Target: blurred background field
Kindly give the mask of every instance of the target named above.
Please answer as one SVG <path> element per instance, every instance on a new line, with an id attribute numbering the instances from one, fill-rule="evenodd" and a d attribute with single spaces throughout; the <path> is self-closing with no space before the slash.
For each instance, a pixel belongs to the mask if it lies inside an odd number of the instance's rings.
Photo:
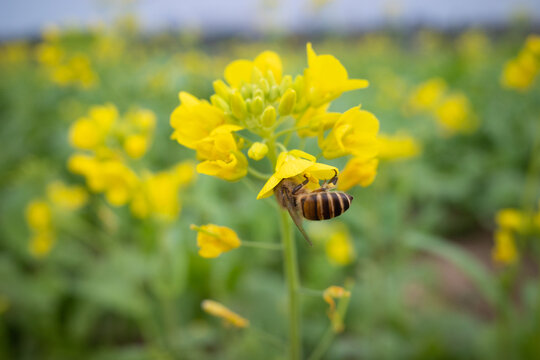
<path id="1" fill-rule="evenodd" d="M 302 296 L 305 356 L 318 346 L 330 323 L 320 291 L 331 285 L 346 285 L 352 290 L 343 332 L 324 337 L 332 342 L 323 359 L 540 359 L 540 202 L 540 88 L 536 74 L 540 71 L 540 38 L 527 42 L 539 29 L 538 8 L 520 9 L 476 22 L 465 11 L 449 24 L 440 19 L 421 27 L 412 20 L 383 21 L 367 29 L 339 26 L 331 18 L 334 0 L 305 2 L 306 10 L 326 25 L 279 31 L 279 17 L 267 19 L 270 25 L 250 36 L 243 30 L 195 21 L 179 28 L 146 29 L 132 11 L 133 3 L 104 7 L 111 21 L 75 24 L 53 18 L 58 25 L 41 26 L 41 33 L 5 27 L 0 46 L 0 357 L 6 359 L 285 359 L 287 309 L 281 256 L 276 252 L 243 246 L 216 259 L 202 259 L 197 253 L 196 235 L 189 224 L 220 224 L 234 229 L 243 241 L 278 243 L 279 227 L 273 199 L 255 200 L 263 182 L 252 177 L 231 183 L 194 172 L 195 154 L 171 140 L 170 114 L 178 104 L 178 91 L 186 91 L 204 100 L 213 93 L 212 82 L 223 77 L 224 66 L 236 59 L 252 59 L 266 49 L 280 54 L 286 73 L 300 74 L 306 65 L 305 43 L 312 42 L 317 53 L 335 55 L 352 77 L 370 80 L 369 88 L 347 93 L 332 103 L 331 110 L 343 111 L 359 104 L 377 116 L 383 133 L 395 142 L 384 148 L 374 184 L 349 190 L 355 199 L 349 212 L 334 220 L 305 224 L 315 243 L 310 249 L 297 234 L 302 285 L 307 289 Z M 70 144 L 70 129 L 75 121 L 101 105 L 114 106 L 125 124 L 116 136 L 119 143 L 132 135 L 142 135 L 146 145 L 128 163 L 158 197 L 155 214 L 144 214 L 121 201 L 122 194 L 97 192 L 67 165 L 75 150 Z M 203 299 L 216 299 L 251 321 L 247 330 L 229 327 L 200 310 Z M 46 204 L 32 219 L 28 204 Z M 286 4 L 268 2 L 267 6 L 281 14 Z M 45 217 L 53 220 L 45 230 L 35 224 Z M 308 139 L 305 146 L 316 154 L 316 139 Z M 152 124 L 139 134 L 133 129 L 145 121 Z M 327 161 L 343 170 L 345 161 Z M 528 70 L 509 68 L 509 60 Z"/>

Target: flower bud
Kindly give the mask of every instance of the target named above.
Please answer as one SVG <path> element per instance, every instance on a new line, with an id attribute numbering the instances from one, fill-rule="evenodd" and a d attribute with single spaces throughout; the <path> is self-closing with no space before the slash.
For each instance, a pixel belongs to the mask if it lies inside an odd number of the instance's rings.
<path id="1" fill-rule="evenodd" d="M 231 93 L 231 89 L 221 80 L 217 80 L 213 82 L 213 87 L 216 94 L 220 96 L 226 101 L 228 101 Z"/>
<path id="2" fill-rule="evenodd" d="M 255 116 L 259 115 L 263 112 L 264 108 L 264 102 L 262 97 L 257 96 L 252 100 L 251 107 L 251 111 Z"/>
<path id="3" fill-rule="evenodd" d="M 252 93 L 252 88 L 250 84 L 248 84 L 243 86 L 242 87 L 240 91 L 241 91 L 241 95 L 246 99 L 251 97 Z"/>
<path id="4" fill-rule="evenodd" d="M 212 105 L 226 112 L 230 111 L 230 109 L 229 105 L 220 95 L 216 94 L 215 94 L 210 97 L 210 98 Z"/>
<path id="5" fill-rule="evenodd" d="M 268 152 L 268 146 L 265 144 L 260 142 L 256 142 L 249 148 L 248 153 L 248 157 L 254 160 L 258 161 L 265 157 Z"/>
<path id="6" fill-rule="evenodd" d="M 262 115 L 262 125 L 265 127 L 270 127 L 275 123 L 276 117 L 276 111 L 274 107 L 270 105 L 265 108 L 265 109 Z"/>
<path id="7" fill-rule="evenodd" d="M 270 90 L 270 86 L 269 82 L 265 79 L 262 79 L 260 82 L 260 89 L 265 93 L 263 94 L 268 94 Z"/>
<path id="8" fill-rule="evenodd" d="M 231 109 L 234 116 L 239 119 L 244 119 L 246 115 L 247 111 L 246 104 L 240 92 L 236 91 L 232 94 L 231 99 Z"/>
<path id="9" fill-rule="evenodd" d="M 283 77 L 283 78 L 280 85 L 279 84 L 280 91 L 282 94 L 285 93 L 286 90 L 291 87 L 292 83 L 292 77 L 289 75 L 287 75 Z"/>
<path id="10" fill-rule="evenodd" d="M 288 89 L 283 95 L 280 101 L 278 109 L 280 116 L 285 116 L 290 114 L 293 110 L 296 103 L 296 91 L 292 89 Z"/>
<path id="11" fill-rule="evenodd" d="M 277 85 L 273 85 L 270 90 L 269 95 L 269 100 L 273 102 L 274 101 L 280 96 L 280 90 L 278 86 Z"/>
<path id="12" fill-rule="evenodd" d="M 264 98 L 264 91 L 262 89 L 258 88 L 253 92 L 253 97 L 259 97 Z"/>

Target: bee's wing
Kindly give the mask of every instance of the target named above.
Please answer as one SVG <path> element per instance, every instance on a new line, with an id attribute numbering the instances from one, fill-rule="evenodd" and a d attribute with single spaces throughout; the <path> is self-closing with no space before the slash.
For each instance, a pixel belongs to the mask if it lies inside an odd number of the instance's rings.
<path id="1" fill-rule="evenodd" d="M 289 198 L 286 202 L 286 206 L 289 213 L 295 224 L 306 240 L 310 246 L 314 246 L 313 245 L 303 227 L 302 223 L 302 219 L 296 210 L 293 205 L 294 202 L 290 199 L 290 195 L 288 194 L 287 194 Z"/>

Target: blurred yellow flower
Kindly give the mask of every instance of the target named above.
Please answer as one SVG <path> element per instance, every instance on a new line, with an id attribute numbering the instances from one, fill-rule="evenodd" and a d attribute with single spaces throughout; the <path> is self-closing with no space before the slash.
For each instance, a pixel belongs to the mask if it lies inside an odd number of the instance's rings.
<path id="1" fill-rule="evenodd" d="M 234 326 L 240 328 L 245 328 L 249 326 L 249 322 L 248 320 L 233 312 L 227 308 L 223 305 L 215 301 L 211 300 L 204 300 L 201 305 L 202 309 L 209 314 L 223 319 L 226 323 Z"/>
<path id="2" fill-rule="evenodd" d="M 52 212 L 49 204 L 42 200 L 34 200 L 29 203 L 26 208 L 25 214 L 27 223 L 30 228 L 36 231 L 40 231 L 49 230 L 52 226 Z"/>
<path id="3" fill-rule="evenodd" d="M 531 34 L 526 40 L 525 44 L 516 57 L 510 60 L 505 64 L 501 78 L 501 85 L 504 87 L 524 91 L 528 90 L 531 86 L 540 72 L 540 35 Z"/>
<path id="4" fill-rule="evenodd" d="M 350 154 L 358 158 L 367 159 L 375 157 L 378 151 L 378 144 L 377 135 L 379 128 L 379 123 L 376 117 L 371 113 L 364 110 L 360 110 L 360 107 L 355 107 L 342 114 L 336 122 L 327 137 L 322 140 L 319 138 L 319 146 L 323 152 L 323 156 L 328 159 L 332 159 Z"/>
<path id="5" fill-rule="evenodd" d="M 503 229 L 495 232 L 495 243 L 494 247 L 492 251 L 492 257 L 494 261 L 500 264 L 505 265 L 509 265 L 514 263 L 518 260 L 519 256 L 515 243 L 515 239 L 510 231 Z"/>
<path id="6" fill-rule="evenodd" d="M 331 263 L 338 265 L 343 266 L 347 265 L 353 262 L 356 256 L 352 241 L 348 232 L 345 228 L 340 230 L 333 233 L 326 243 L 326 254 Z"/>
<path id="7" fill-rule="evenodd" d="M 433 78 L 419 85 L 413 92 L 409 100 L 409 104 L 413 110 L 418 111 L 423 111 L 432 109 L 438 104 L 447 88 L 446 82 L 440 78 Z"/>
<path id="8" fill-rule="evenodd" d="M 31 254 L 37 258 L 41 258 L 49 254 L 51 250 L 54 243 L 54 237 L 50 231 L 40 231 L 35 233 L 31 239 L 29 245 L 29 250 Z"/>
<path id="9" fill-rule="evenodd" d="M 378 157 L 383 160 L 395 160 L 412 158 L 418 155 L 421 150 L 420 144 L 411 136 L 404 133 L 398 133 L 394 135 L 379 135 L 378 139 L 379 143 L 379 150 Z"/>
<path id="10" fill-rule="evenodd" d="M 123 146 L 125 151 L 131 158 L 136 159 L 140 158 L 146 153 L 148 146 L 148 140 L 146 136 L 139 134 L 131 134 L 125 138 Z"/>
<path id="11" fill-rule="evenodd" d="M 471 105 L 467 97 L 461 93 L 454 93 L 445 97 L 435 111 L 437 119 L 442 128 L 450 134 L 458 132 L 469 132 L 475 129 L 477 125 L 476 120 L 472 113 Z"/>
<path id="12" fill-rule="evenodd" d="M 69 186 L 60 181 L 56 181 L 47 185 L 47 196 L 52 203 L 64 209 L 69 210 L 76 210 L 85 205 L 88 199 L 88 195 L 86 191 L 83 187 L 79 186 Z"/>
<path id="13" fill-rule="evenodd" d="M 279 55 L 271 51 L 264 51 L 256 57 L 254 61 L 244 60 L 236 60 L 232 62 L 225 68 L 224 75 L 225 79 L 232 88 L 240 88 L 243 83 L 251 83 L 253 74 L 256 69 L 265 78 L 269 72 L 271 72 L 276 83 L 280 83 L 282 75 L 282 63 Z"/>
<path id="14" fill-rule="evenodd" d="M 170 123 L 174 130 L 171 138 L 178 141 L 182 145 L 192 149 L 196 149 L 196 143 L 210 135 L 211 131 L 220 125 L 224 124 L 226 119 L 222 110 L 213 106 L 206 101 L 197 99 L 197 98 L 185 92 L 180 92 L 179 96 L 181 103 L 172 113 L 170 119 Z"/>
<path id="15" fill-rule="evenodd" d="M 304 72 L 304 84 L 307 97 L 311 106 L 316 107 L 329 102 L 337 98 L 344 92 L 352 90 L 364 88 L 369 86 L 369 81 L 360 79 L 349 79 L 348 74 L 344 66 L 333 55 L 317 55 L 313 49 L 311 43 L 307 43 L 307 53 L 308 67 Z"/>
<path id="16" fill-rule="evenodd" d="M 292 150 L 288 152 L 283 152 L 279 154 L 276 165 L 275 172 L 265 184 L 259 193 L 256 199 L 261 199 L 271 196 L 275 187 L 284 179 L 298 177 L 302 183 L 305 174 L 309 179 L 311 183 L 306 186 L 318 187 L 318 181 L 323 180 L 330 179 L 339 172 L 336 167 L 324 164 L 317 163 L 315 157 L 309 154 L 299 150 Z"/>
<path id="17" fill-rule="evenodd" d="M 198 254 L 202 257 L 207 258 L 213 258 L 217 257 L 223 253 L 237 248 L 242 244 L 236 233 L 231 229 L 223 226 L 219 226 L 212 224 L 207 225 L 202 225 L 199 227 L 192 224 L 191 229 L 198 232 L 197 239 L 197 243 L 200 249 Z"/>
<path id="18" fill-rule="evenodd" d="M 254 142 L 248 151 L 248 157 L 254 160 L 258 161 L 264 158 L 268 152 L 268 146 L 264 143 L 258 142 Z"/>
<path id="19" fill-rule="evenodd" d="M 377 174 L 378 160 L 376 159 L 372 159 L 366 160 L 362 158 L 358 158 L 354 157 L 348 161 L 345 167 L 341 173 L 339 179 L 337 186 L 339 190 L 346 191 L 354 186 L 359 185 L 363 187 L 369 186 L 374 180 Z"/>
<path id="20" fill-rule="evenodd" d="M 95 148 L 102 143 L 105 135 L 101 130 L 98 125 L 92 119 L 86 118 L 80 118 L 70 127 L 69 136 L 70 144 L 74 147 L 79 149 L 88 150 Z"/>
<path id="21" fill-rule="evenodd" d="M 496 222 L 499 227 L 505 230 L 516 231 L 520 231 L 524 228 L 526 221 L 524 214 L 520 210 L 509 208 L 505 208 L 507 209 L 502 209 L 497 212 L 496 217 Z"/>

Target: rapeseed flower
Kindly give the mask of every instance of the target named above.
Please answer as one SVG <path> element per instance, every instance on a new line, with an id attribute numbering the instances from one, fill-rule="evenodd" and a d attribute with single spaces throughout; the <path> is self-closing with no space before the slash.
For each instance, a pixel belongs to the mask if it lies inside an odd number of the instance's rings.
<path id="1" fill-rule="evenodd" d="M 339 332 L 343 331 L 343 320 L 336 310 L 336 304 L 335 299 L 349 298 L 351 295 L 350 291 L 347 290 L 342 287 L 338 286 L 331 286 L 324 290 L 323 295 L 323 300 L 329 304 L 329 308 L 327 313 L 329 318 L 332 322 L 332 325 L 335 332 Z"/>
<path id="2" fill-rule="evenodd" d="M 356 255 L 352 241 L 348 232 L 345 227 L 332 234 L 326 243 L 326 247 L 325 248 L 327 257 L 333 264 L 341 266 L 345 266 L 350 264 L 355 260 Z"/>
<path id="3" fill-rule="evenodd" d="M 530 34 L 524 45 L 516 57 L 510 60 L 505 64 L 501 78 L 501 84 L 503 87 L 522 91 L 527 91 L 532 85 L 540 72 L 540 35 Z"/>
<path id="4" fill-rule="evenodd" d="M 495 245 L 492 251 L 492 257 L 494 261 L 502 265 L 510 265 L 515 263 L 519 259 L 519 255 L 515 244 L 515 240 L 511 232 L 503 229 L 504 230 L 498 230 L 495 234 Z"/>
<path id="5" fill-rule="evenodd" d="M 361 79 L 349 79 L 348 74 L 344 66 L 333 55 L 317 55 L 313 49 L 311 43 L 307 43 L 307 50 L 308 67 L 304 72 L 304 88 L 308 101 L 311 106 L 316 107 L 329 102 L 339 97 L 344 92 L 352 90 L 361 89 L 369 86 L 369 81 Z"/>
<path id="6" fill-rule="evenodd" d="M 227 325 L 232 325 L 239 328 L 245 328 L 249 326 L 249 321 L 229 309 L 223 305 L 215 301 L 211 300 L 204 300 L 201 304 L 202 309 L 209 314 L 220 318 L 224 320 Z"/>
<path id="7" fill-rule="evenodd" d="M 88 198 L 88 194 L 84 188 L 80 186 L 68 186 L 60 181 L 56 181 L 51 183 L 47 185 L 47 196 L 53 204 L 67 210 L 73 211 L 78 209 L 86 204 Z"/>
<path id="8" fill-rule="evenodd" d="M 363 187 L 369 186 L 374 181 L 377 174 L 377 170 L 379 161 L 373 158 L 368 160 L 354 157 L 349 160 L 340 175 L 337 186 L 339 190 L 346 191 L 354 186 L 359 185 Z"/>
<path id="9" fill-rule="evenodd" d="M 257 200 L 271 196 L 275 187 L 284 179 L 289 178 L 299 178 L 301 183 L 305 176 L 309 179 L 308 188 L 317 188 L 320 180 L 325 180 L 330 179 L 338 173 L 338 169 L 332 166 L 315 162 L 316 158 L 309 154 L 299 150 L 290 150 L 292 151 L 280 153 L 276 165 L 275 172 L 265 184 L 257 196 Z"/>
<path id="10" fill-rule="evenodd" d="M 368 159 L 373 158 L 378 154 L 378 146 L 377 135 L 379 128 L 379 123 L 376 117 L 372 113 L 360 109 L 360 107 L 356 107 L 347 111 L 338 118 L 327 137 L 319 141 L 319 145 L 323 152 L 323 156 L 328 159 L 332 159 L 351 154 L 358 158 Z"/>
<path id="11" fill-rule="evenodd" d="M 34 200 L 27 205 L 25 214 L 27 223 L 30 228 L 37 231 L 49 230 L 52 226 L 52 211 L 50 205 L 46 201 L 42 200 Z"/>
<path id="12" fill-rule="evenodd" d="M 219 226 L 212 224 L 204 225 L 199 227 L 194 225 L 190 228 L 198 232 L 197 239 L 197 243 L 200 249 L 199 252 L 199 256 L 206 258 L 213 258 L 217 257 L 223 253 L 237 248 L 242 244 L 236 233 L 231 229 L 223 226 Z"/>

